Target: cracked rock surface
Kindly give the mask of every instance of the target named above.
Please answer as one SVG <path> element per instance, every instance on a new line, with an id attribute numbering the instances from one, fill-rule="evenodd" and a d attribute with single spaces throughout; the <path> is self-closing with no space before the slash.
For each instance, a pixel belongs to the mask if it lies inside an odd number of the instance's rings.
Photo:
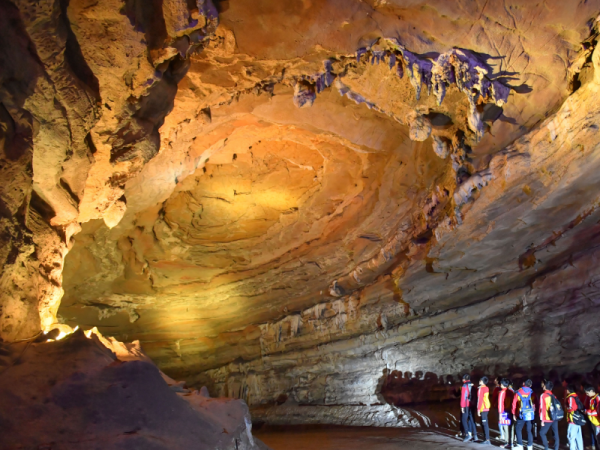
<path id="1" fill-rule="evenodd" d="M 525 1 L 471 2 L 375 0 L 361 1 L 138 1 L 44 0 L 35 2 L 0 0 L 0 172 L 4 181 L 0 187 L 0 339 L 9 342 L 27 340 L 53 329 L 92 328 L 123 341 L 137 340 L 164 373 L 215 393 L 245 399 L 257 417 L 272 423 L 411 424 L 412 416 L 392 406 L 415 401 L 402 386 L 381 396 L 389 373 L 429 373 L 438 381 L 470 369 L 501 371 L 522 369 L 591 371 L 597 362 L 597 271 L 600 108 L 596 101 L 600 85 L 599 51 L 596 47 L 600 2 Z M 440 389 L 439 400 L 451 394 Z"/>

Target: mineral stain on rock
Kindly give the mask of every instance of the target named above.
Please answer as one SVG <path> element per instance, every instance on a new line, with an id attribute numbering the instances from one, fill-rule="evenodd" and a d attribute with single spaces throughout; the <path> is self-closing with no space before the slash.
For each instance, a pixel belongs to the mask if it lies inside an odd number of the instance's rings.
<path id="1" fill-rule="evenodd" d="M 125 342 L 136 341 L 161 371 L 184 382 L 197 408 L 221 408 L 207 393 L 245 400 L 256 421 L 281 425 L 294 423 L 411 426 L 425 421 L 405 404 L 433 401 L 422 393 L 431 388 L 443 401 L 452 399 L 446 384 L 463 371 L 520 373 L 535 367 L 539 376 L 591 371 L 598 362 L 596 314 L 600 233 L 599 93 L 598 0 L 573 5 L 558 0 L 497 2 L 397 1 L 152 1 L 0 1 L 0 339 L 7 348 L 0 380 L 22 370 L 17 349 L 41 349 L 38 362 L 69 361 L 58 349 L 71 347 L 82 370 L 66 382 L 58 372 L 46 382 L 57 386 L 50 397 L 38 391 L 31 407 L 46 397 L 75 412 L 74 395 L 101 401 L 81 376 L 125 396 L 147 382 L 158 388 L 158 369 L 150 364 L 120 364 L 102 348 L 70 333 L 77 325 Z M 227 448 L 255 448 L 247 414 L 232 424 L 212 423 L 214 442 Z M 118 435 L 145 442 L 145 424 L 124 421 Z M 517 335 L 522 342 L 518 353 L 510 344 Z M 115 389 L 110 377 L 129 387 Z"/>

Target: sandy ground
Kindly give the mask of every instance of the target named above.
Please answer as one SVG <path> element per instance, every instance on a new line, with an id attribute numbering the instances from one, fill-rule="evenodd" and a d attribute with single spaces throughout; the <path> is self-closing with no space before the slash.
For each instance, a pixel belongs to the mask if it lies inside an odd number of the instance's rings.
<path id="1" fill-rule="evenodd" d="M 418 429 L 359 428 L 347 428 L 341 427 L 319 428 L 288 427 L 284 429 L 270 430 L 257 430 L 254 434 L 274 450 L 414 450 L 432 450 L 477 449 L 494 448 L 491 446 L 462 442 L 448 432 Z"/>

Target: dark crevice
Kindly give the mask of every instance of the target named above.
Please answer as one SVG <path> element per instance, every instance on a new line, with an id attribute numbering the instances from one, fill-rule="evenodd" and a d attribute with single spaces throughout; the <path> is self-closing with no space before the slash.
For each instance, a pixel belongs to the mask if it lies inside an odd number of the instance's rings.
<path id="1" fill-rule="evenodd" d="M 579 89 L 586 83 L 594 78 L 594 65 L 592 59 L 593 54 L 600 32 L 596 21 L 591 27 L 591 34 L 586 40 L 582 42 L 582 46 L 581 51 L 588 53 L 585 61 L 578 72 L 574 73 L 569 83 L 569 88 L 572 94 Z"/>
<path id="2" fill-rule="evenodd" d="M 435 112 L 430 113 L 424 116 L 429 119 L 433 127 L 442 129 L 446 128 L 450 128 L 453 124 L 451 118 L 444 114 Z"/>
<path id="3" fill-rule="evenodd" d="M 136 30 L 144 33 L 146 42 L 149 49 L 154 49 L 161 48 L 168 37 L 166 26 L 164 20 L 162 8 L 162 0 L 125 0 L 121 13 L 127 16 L 131 24 Z"/>
<path id="4" fill-rule="evenodd" d="M 1 196 L 0 199 L 0 218 L 6 218 L 10 219 L 12 216 L 12 214 L 8 206 L 2 198 Z"/>
<path id="5" fill-rule="evenodd" d="M 60 178 L 59 182 L 61 187 L 68 193 L 75 202 L 77 204 L 81 203 L 79 198 L 72 190 L 70 186 L 67 181 L 63 178 Z"/>
<path id="6" fill-rule="evenodd" d="M 229 10 L 230 6 L 230 1 L 228 0 L 213 0 L 213 3 L 219 14 L 220 14 Z"/>
<path id="7" fill-rule="evenodd" d="M 433 237 L 433 233 L 431 229 L 428 229 L 413 239 L 414 244 L 427 244 Z"/>
<path id="8" fill-rule="evenodd" d="M 90 133 L 88 133 L 84 139 L 84 143 L 85 143 L 91 155 L 94 155 L 97 151 L 97 149 L 94 143 Z"/>
<path id="9" fill-rule="evenodd" d="M 50 221 L 56 214 L 52 207 L 33 189 L 31 196 L 30 205 L 29 203 L 30 209 L 34 209 L 39 215 L 49 223 Z"/>
<path id="10" fill-rule="evenodd" d="M 151 87 L 148 93 L 139 100 L 138 109 L 132 117 L 118 132 L 111 153 L 111 163 L 126 161 L 139 157 L 148 162 L 158 151 L 160 144 L 160 135 L 158 131 L 163 124 L 165 118 L 171 111 L 173 107 L 178 84 L 186 74 L 190 65 L 190 60 L 177 57 L 169 63 L 162 78 Z"/>
<path id="11" fill-rule="evenodd" d="M 12 245 L 9 253 L 6 259 L 4 264 L 8 265 L 12 265 L 16 262 L 21 250 L 18 246 L 14 245 Z M 0 239 L 0 242 L 4 241 L 4 239 Z"/>
<path id="12" fill-rule="evenodd" d="M 72 72 L 84 85 L 88 87 L 93 94 L 96 101 L 99 101 L 101 97 L 100 94 L 99 82 L 87 63 L 84 57 L 76 37 L 71 28 L 67 12 L 70 0 L 60 0 L 60 5 L 64 24 L 67 34 L 67 38 L 65 52 L 65 58 Z"/>

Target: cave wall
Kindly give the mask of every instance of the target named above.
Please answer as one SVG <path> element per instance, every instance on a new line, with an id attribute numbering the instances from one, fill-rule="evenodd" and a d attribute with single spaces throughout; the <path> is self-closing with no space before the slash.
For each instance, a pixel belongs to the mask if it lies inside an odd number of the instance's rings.
<path id="1" fill-rule="evenodd" d="M 363 424 L 396 426 L 410 423 L 389 406 L 403 406 L 454 399 L 456 384 L 462 373 L 544 378 L 549 377 L 558 381 L 575 374 L 598 375 L 599 352 L 596 344 L 600 337 L 594 325 L 597 320 L 600 223 L 597 191 L 598 109 L 591 104 L 599 88 L 595 78 L 570 96 L 557 113 L 494 157 L 490 164 L 491 180 L 467 209 L 459 227 L 435 229 L 436 241 L 413 246 L 412 254 L 427 251 L 428 259 L 416 258 L 406 263 L 404 275 L 396 280 L 407 308 L 403 317 L 402 303 L 395 303 L 396 308 L 372 308 L 372 303 L 386 300 L 377 290 L 325 303 L 261 328 L 261 357 L 249 362 L 237 362 L 199 374 L 192 382 L 208 386 L 217 393 L 245 399 L 254 409 L 255 416 L 270 423 L 308 423 Z M 377 331 L 365 333 L 365 322 L 378 327 Z M 528 249 L 520 254 L 508 250 L 516 247 Z M 599 52 L 592 59 L 597 65 Z"/>
<path id="2" fill-rule="evenodd" d="M 4 449 L 50 447 L 57 450 L 92 449 L 122 449 L 139 448 L 160 450 L 193 448 L 217 450 L 264 450 L 268 447 L 252 436 L 250 415 L 246 404 L 240 400 L 210 398 L 205 391 L 186 389 L 183 382 L 177 382 L 164 375 L 141 350 L 138 343 L 123 343 L 104 337 L 95 330 L 78 331 L 59 341 L 45 337 L 32 341 L 0 345 L 1 357 L 0 362 L 2 386 L 0 390 L 0 399 L 5 406 L 0 413 L 3 432 L 0 438 L 0 444 Z"/>
<path id="3" fill-rule="evenodd" d="M 127 210 L 113 229 L 96 220 L 85 223 L 66 262 L 64 295 L 60 315 L 69 324 L 93 325 L 122 339 L 140 339 L 154 359 L 173 374 L 188 376 L 239 358 L 258 358 L 265 328 L 287 316 L 339 297 L 360 296 L 371 308 L 376 320 L 364 320 L 354 333 L 373 332 L 379 322 L 400 323 L 425 300 L 419 294 L 406 301 L 415 283 L 425 290 L 431 279 L 400 286 L 397 280 L 413 267 L 421 277 L 421 265 L 406 266 L 409 259 L 423 261 L 426 274 L 435 270 L 435 256 L 412 241 L 429 240 L 435 228 L 455 227 L 460 217 L 453 209 L 470 202 L 468 189 L 487 183 L 490 157 L 554 111 L 568 97 L 576 68 L 582 73 L 592 47 L 589 18 L 594 6 L 561 16 L 569 33 L 551 34 L 556 15 L 515 3 L 520 15 L 494 6 L 483 16 L 474 8 L 465 20 L 475 36 L 466 31 L 459 42 L 446 31 L 459 12 L 440 4 L 432 22 L 424 21 L 419 8 L 405 10 L 405 22 L 428 27 L 402 36 L 406 58 L 426 66 L 429 57 L 441 68 L 454 54 L 435 55 L 426 51 L 447 51 L 455 44 L 474 49 L 469 64 L 488 64 L 489 78 L 511 90 L 501 107 L 492 102 L 484 106 L 481 137 L 469 125 L 469 99 L 457 84 L 447 83 L 442 103 L 423 81 L 420 98 L 407 64 L 389 66 L 396 41 L 372 34 L 372 19 L 361 22 L 356 17 L 373 13 L 389 37 L 406 24 L 393 16 L 389 5 L 350 7 L 324 2 L 323 7 L 360 39 L 352 40 L 346 33 L 306 35 L 306 41 L 316 45 L 325 35 L 329 46 L 301 47 L 281 58 L 278 40 L 262 39 L 260 49 L 249 47 L 239 20 L 241 4 L 220 6 L 221 27 L 204 51 L 190 56 L 190 68 L 179 84 L 172 111 L 161 128 L 161 151 L 124 185 Z M 282 21 L 315 23 L 320 15 L 297 4 L 285 10 L 257 5 L 253 27 L 279 36 Z M 527 33 L 526 52 L 506 57 L 522 45 L 518 35 L 489 22 L 491 17 L 513 21 L 523 35 L 530 24 L 536 32 Z M 301 84 L 316 93 L 312 106 L 297 108 Z M 533 45 L 544 36 L 544 43 L 573 64 L 565 65 Z M 525 59 L 535 60 L 538 72 L 512 70 Z M 418 39 L 438 26 L 437 41 L 430 39 L 427 47 Z M 507 55 L 492 48 L 496 41 L 513 45 Z M 277 198 L 271 195 L 278 184 L 286 187 Z M 420 131 L 426 136 L 429 121 L 432 135 L 418 142 Z M 453 153 L 440 159 L 435 151 Z M 475 37 L 494 36 L 490 42 Z M 510 71 L 504 63 L 513 57 Z"/>
<path id="4" fill-rule="evenodd" d="M 414 419 L 391 408 L 380 396 L 385 373 L 428 373 L 437 380 L 466 370 L 590 372 L 597 362 L 595 331 L 598 151 L 598 53 L 596 49 L 600 2 L 511 2 L 293 1 L 109 1 L 73 0 L 32 2 L 0 0 L 0 136 L 2 185 L 0 189 L 0 339 L 10 342 L 30 339 L 53 328 L 94 327 L 121 340 L 137 339 L 164 372 L 220 394 L 243 398 L 263 417 L 273 422 L 410 423 Z"/>
<path id="5" fill-rule="evenodd" d="M 196 18 L 191 20 L 187 4 L 177 3 L 163 10 L 152 4 L 79 2 L 73 1 L 13 2 L 6 0 L 0 4 L 2 15 L 2 70 L 1 74 L 2 128 L 2 206 L 2 250 L 0 338 L 7 341 L 26 339 L 57 327 L 56 313 L 62 296 L 62 273 L 64 258 L 82 222 L 104 218 L 110 224 L 123 212 L 122 187 L 158 150 L 158 128 L 170 110 L 178 81 L 186 69 L 187 54 L 201 47 L 204 38 L 214 30 L 218 19 L 212 5 L 195 9 Z M 179 29 L 162 34 L 165 21 L 176 11 L 181 12 Z"/>

